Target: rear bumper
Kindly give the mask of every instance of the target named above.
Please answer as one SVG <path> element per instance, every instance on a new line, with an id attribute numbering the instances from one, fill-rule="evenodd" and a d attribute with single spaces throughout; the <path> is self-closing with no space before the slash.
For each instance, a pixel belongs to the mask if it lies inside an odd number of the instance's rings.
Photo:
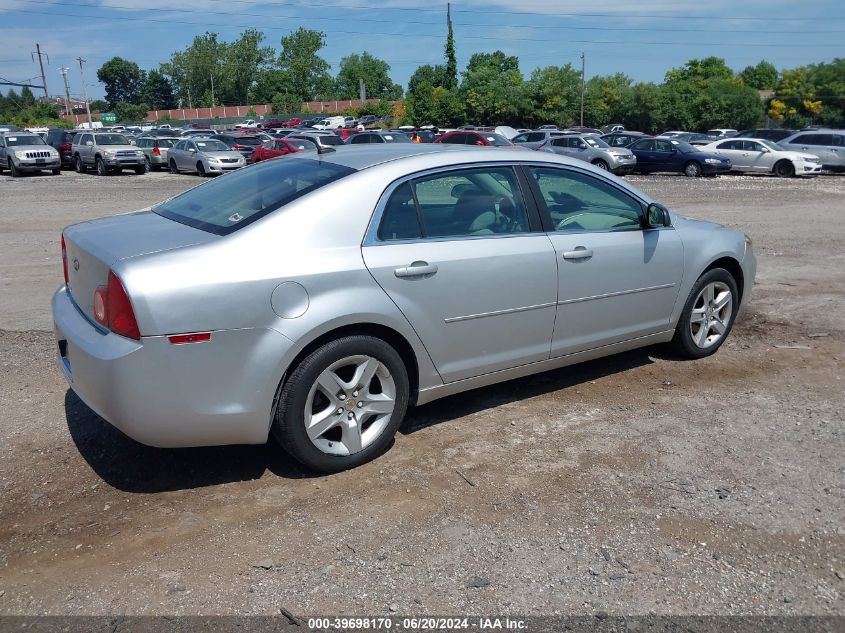
<path id="1" fill-rule="evenodd" d="M 70 387 L 97 414 L 136 441 L 156 447 L 180 447 L 234 444 L 257 444 L 267 442 L 273 398 L 281 376 L 280 361 L 291 348 L 291 342 L 275 330 L 257 329 L 215 331 L 208 343 L 171 345 L 165 336 L 144 337 L 136 341 L 96 328 L 78 308 L 64 285 L 53 296 L 52 307 L 57 347 L 57 361 Z"/>

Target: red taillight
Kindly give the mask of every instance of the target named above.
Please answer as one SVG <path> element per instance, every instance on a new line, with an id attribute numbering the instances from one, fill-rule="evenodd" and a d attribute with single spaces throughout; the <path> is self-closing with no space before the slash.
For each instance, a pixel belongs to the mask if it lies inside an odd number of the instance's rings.
<path id="1" fill-rule="evenodd" d="M 140 334 L 131 303 L 122 283 L 113 271 L 109 271 L 107 286 L 100 286 L 95 290 L 93 302 L 94 317 L 100 323 L 115 333 L 136 340 L 140 340 Z"/>
<path id="2" fill-rule="evenodd" d="M 160 149 L 159 147 L 154 147 L 152 151 L 152 153 L 158 156 L 162 155 L 161 154 Z"/>
<path id="3" fill-rule="evenodd" d="M 58 148 L 60 152 L 67 152 L 71 151 L 72 147 L 73 146 L 69 143 L 61 143 Z"/>
<path id="4" fill-rule="evenodd" d="M 65 242 L 64 236 L 62 233 L 61 238 L 61 251 L 63 267 L 64 280 L 66 285 L 67 285 L 69 281 L 68 274 L 68 267 L 66 247 Z"/>
<path id="5" fill-rule="evenodd" d="M 168 336 L 168 340 L 171 344 L 178 345 L 189 343 L 195 343 L 209 341 L 211 338 L 211 332 L 203 332 L 201 333 L 195 333 L 175 335 Z"/>

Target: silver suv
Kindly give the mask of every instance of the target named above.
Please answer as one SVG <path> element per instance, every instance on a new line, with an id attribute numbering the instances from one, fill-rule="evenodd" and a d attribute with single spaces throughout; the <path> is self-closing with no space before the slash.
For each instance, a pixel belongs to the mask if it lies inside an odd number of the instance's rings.
<path id="1" fill-rule="evenodd" d="M 136 174 L 143 174 L 147 171 L 144 152 L 130 144 L 129 140 L 122 134 L 116 133 L 103 133 L 85 132 L 74 136 L 72 147 L 72 152 L 76 171 L 83 174 L 89 167 L 95 169 L 97 175 L 104 176 L 110 173 L 117 173 L 125 169 L 133 169 Z"/>
<path id="2" fill-rule="evenodd" d="M 540 129 L 519 134 L 510 140 L 513 144 L 530 149 L 536 149 L 547 142 L 553 137 L 562 136 L 563 132 L 557 129 Z"/>
<path id="3" fill-rule="evenodd" d="M 16 177 L 25 172 L 34 172 L 44 170 L 51 170 L 54 175 L 59 175 L 61 171 L 61 159 L 58 151 L 46 144 L 39 135 L 27 132 L 0 132 L 0 174 L 4 169 L 8 169 L 12 177 Z"/>
<path id="4" fill-rule="evenodd" d="M 845 171 L 845 130 L 825 129 L 801 131 L 778 141 L 778 145 L 787 150 L 801 152 L 806 152 L 818 156 L 821 160 L 823 169 L 831 171 Z"/>
<path id="5" fill-rule="evenodd" d="M 636 165 L 636 157 L 629 149 L 620 147 L 611 147 L 597 135 L 587 134 L 570 133 L 551 138 L 547 143 L 538 148 L 538 151 L 546 151 L 567 156 L 588 162 L 599 168 L 610 171 L 617 175 L 631 174 Z"/>

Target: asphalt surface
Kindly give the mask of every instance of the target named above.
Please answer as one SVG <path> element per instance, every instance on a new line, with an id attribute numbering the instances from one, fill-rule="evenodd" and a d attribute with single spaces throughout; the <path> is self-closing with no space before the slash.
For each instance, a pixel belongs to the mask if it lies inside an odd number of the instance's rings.
<path id="1" fill-rule="evenodd" d="M 319 477 L 294 465 L 275 445 L 163 451 L 138 445 L 103 422 L 70 392 L 56 366 L 48 300 L 61 281 L 60 230 L 69 223 L 142 208 L 200 182 L 194 177 L 157 173 L 100 178 L 66 172 L 58 177 L 0 178 L 0 495 L 0 614 L 269 614 L 409 614 L 488 613 L 551 614 L 690 614 L 845 615 L 845 458 L 843 372 L 845 349 L 845 177 L 787 180 L 752 176 L 693 179 L 671 176 L 633 177 L 629 180 L 678 212 L 739 227 L 753 237 L 760 268 L 749 312 L 717 355 L 698 362 L 683 362 L 655 347 L 455 396 L 411 411 L 389 452 L 358 470 Z"/>

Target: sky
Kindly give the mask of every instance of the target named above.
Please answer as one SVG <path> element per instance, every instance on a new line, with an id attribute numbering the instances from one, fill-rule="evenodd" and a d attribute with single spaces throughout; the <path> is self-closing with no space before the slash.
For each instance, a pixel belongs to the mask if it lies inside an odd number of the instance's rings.
<path id="1" fill-rule="evenodd" d="M 214 32 L 228 42 L 250 26 L 265 33 L 265 44 L 280 48 L 279 39 L 301 26 L 325 32 L 327 45 L 320 53 L 335 74 L 344 55 L 366 51 L 390 63 L 392 79 L 404 86 L 418 65 L 442 63 L 446 29 L 446 1 L 429 0 L 190 0 L 0 0 L 0 81 L 40 84 L 38 61 L 32 57 L 37 42 L 48 56 L 43 58 L 50 95 L 64 92 L 59 68 L 67 66 L 72 97 L 83 94 L 77 57 L 84 57 L 88 98 L 102 98 L 105 89 L 96 79 L 96 69 L 113 56 L 124 57 L 149 70 L 168 60 L 172 52 L 184 49 L 198 33 Z M 781 69 L 845 57 L 845 0 L 742 0 L 681 1 L 677 0 L 461 0 L 451 3 L 459 69 L 463 69 L 472 53 L 499 50 L 519 57 L 521 70 L 527 77 L 535 67 L 570 63 L 579 68 L 581 52 L 585 53 L 587 77 L 623 72 L 638 81 L 661 81 L 666 71 L 691 59 L 717 55 L 738 71 L 765 58 Z"/>

